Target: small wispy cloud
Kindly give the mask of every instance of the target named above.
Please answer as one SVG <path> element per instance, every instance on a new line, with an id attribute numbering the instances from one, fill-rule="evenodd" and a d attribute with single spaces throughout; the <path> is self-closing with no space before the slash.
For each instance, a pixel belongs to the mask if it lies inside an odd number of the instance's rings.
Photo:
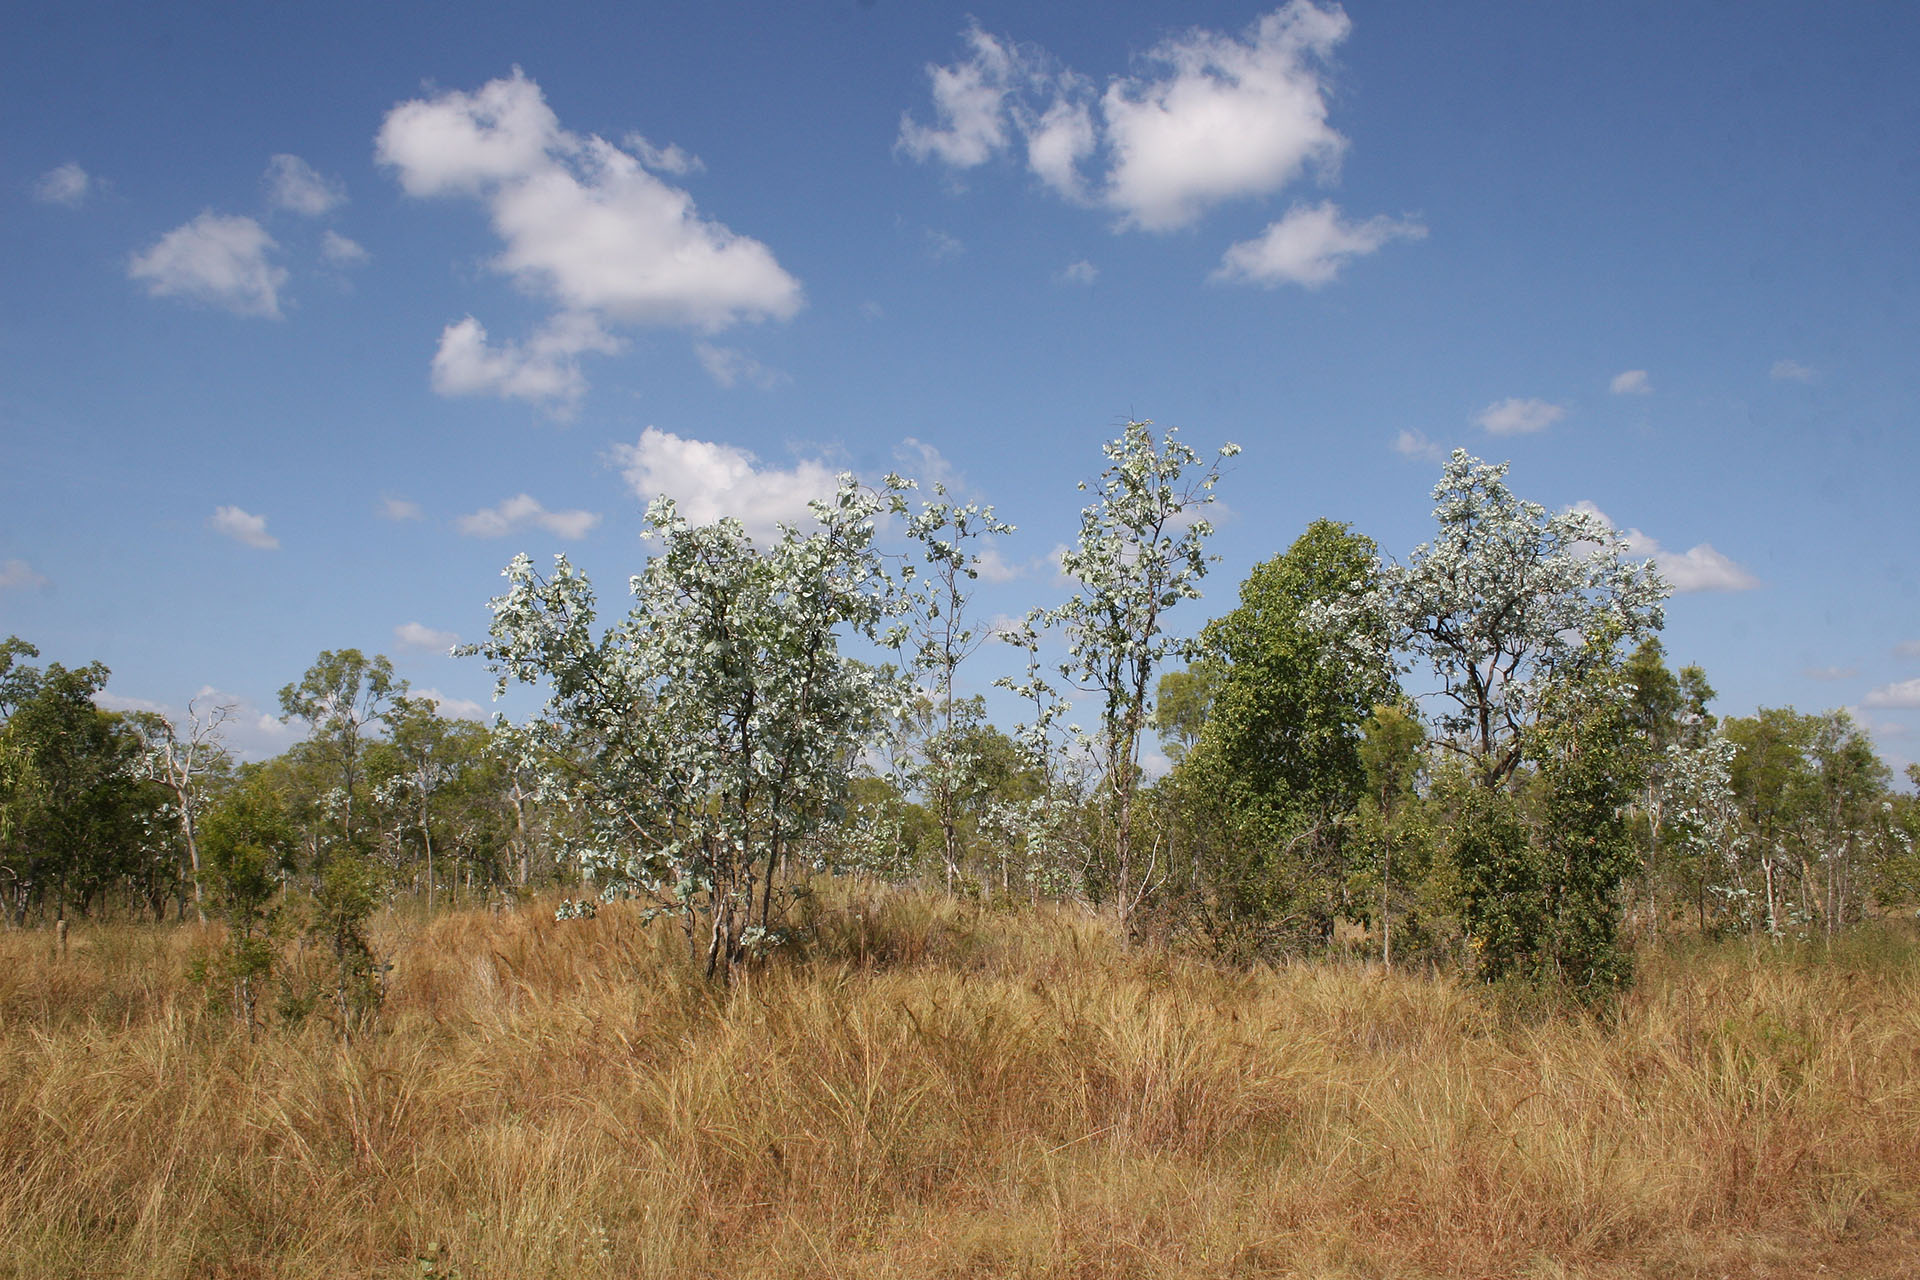
<path id="1" fill-rule="evenodd" d="M 193 299 L 240 314 L 276 318 L 281 315 L 278 292 L 289 276 L 285 269 L 272 262 L 269 255 L 279 246 L 253 218 L 221 215 L 208 211 L 167 233 L 147 249 L 130 257 L 128 267 L 129 278 L 144 282 L 151 296 Z"/>
<path id="2" fill-rule="evenodd" d="M 339 179 L 325 177 L 300 157 L 289 154 L 276 154 L 271 159 L 263 179 L 269 203 L 272 207 L 310 217 L 322 216 L 345 203 L 347 198 L 344 185 Z"/>
<path id="3" fill-rule="evenodd" d="M 723 388 L 731 388 L 743 384 L 767 390 L 790 384 L 792 378 L 782 371 L 765 365 L 741 350 L 703 342 L 695 344 L 695 352 L 703 368 L 716 384 Z"/>
<path id="4" fill-rule="evenodd" d="M 1404 428 L 1396 436 L 1392 445 L 1393 450 L 1402 456 L 1427 461 L 1441 461 L 1446 455 L 1446 451 L 1437 443 L 1431 440 L 1418 430 Z"/>
<path id="5" fill-rule="evenodd" d="M 1857 667 L 1832 665 L 1803 668 L 1802 674 L 1809 678 L 1825 681 L 1834 681 L 1856 678 L 1859 673 Z"/>
<path id="6" fill-rule="evenodd" d="M 50 579 L 34 570 L 25 559 L 10 558 L 0 563 L 0 589 L 36 590 L 50 585 Z"/>
<path id="7" fill-rule="evenodd" d="M 1566 407 L 1538 399 L 1509 398 L 1491 404 L 1476 417 L 1475 422 L 1490 434 L 1501 436 L 1538 433 L 1565 417 Z"/>
<path id="8" fill-rule="evenodd" d="M 383 494 L 378 513 L 386 520 L 398 522 L 421 520 L 424 514 L 419 504 L 410 500 Z"/>
<path id="9" fill-rule="evenodd" d="M 279 540 L 268 532 L 266 516 L 249 513 L 236 505 L 219 506 L 208 520 L 209 527 L 220 534 L 257 549 L 272 550 L 280 548 Z"/>
<path id="10" fill-rule="evenodd" d="M 1080 259 L 1068 264 L 1055 275 L 1056 282 L 1080 285 L 1091 285 L 1099 279 L 1099 269 L 1088 260 Z"/>
<path id="11" fill-rule="evenodd" d="M 1770 371 L 1770 377 L 1777 381 L 1788 381 L 1811 382 L 1817 375 L 1817 370 L 1803 363 L 1792 359 L 1781 359 L 1774 363 Z"/>
<path id="12" fill-rule="evenodd" d="M 397 642 L 404 647 L 415 650 L 445 652 L 461 642 L 458 634 L 447 630 L 434 629 L 416 621 L 411 621 L 394 627 L 394 635 Z"/>
<path id="13" fill-rule="evenodd" d="M 36 180 L 32 188 L 33 198 L 40 203 L 79 208 L 98 185 L 97 181 L 77 163 L 68 162 L 49 171 Z"/>
<path id="14" fill-rule="evenodd" d="M 1920 708 L 1920 678 L 1914 678 L 1881 686 L 1869 692 L 1862 701 L 1866 707 L 1913 709 Z"/>
<path id="15" fill-rule="evenodd" d="M 1610 393 L 1617 395 L 1642 395 L 1651 394 L 1652 388 L 1647 371 L 1636 369 L 1623 371 L 1612 378 L 1609 385 Z"/>
<path id="16" fill-rule="evenodd" d="M 328 228 L 323 234 L 321 240 L 322 258 L 331 265 L 345 267 L 362 265 L 371 259 L 369 252 L 357 242 Z"/>
<path id="17" fill-rule="evenodd" d="M 455 518 L 455 527 L 462 535 L 495 539 L 529 527 L 537 527 L 563 539 L 576 540 L 584 537 L 603 520 L 599 514 L 583 510 L 552 511 L 528 494 L 521 493 L 495 506 Z"/>

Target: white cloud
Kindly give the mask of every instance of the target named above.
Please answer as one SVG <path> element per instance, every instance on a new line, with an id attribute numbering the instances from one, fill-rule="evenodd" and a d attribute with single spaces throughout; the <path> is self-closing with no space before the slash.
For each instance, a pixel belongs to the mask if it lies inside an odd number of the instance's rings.
<path id="1" fill-rule="evenodd" d="M 1858 667 L 1825 666 L 1804 668 L 1802 674 L 1809 678 L 1826 681 L 1853 679 L 1859 674 Z"/>
<path id="2" fill-rule="evenodd" d="M 1899 656 L 1913 658 L 1920 658 L 1920 640 L 1903 641 L 1895 646 L 1895 653 Z"/>
<path id="3" fill-rule="evenodd" d="M 1491 434 L 1503 436 L 1538 432 L 1563 418 L 1566 412 L 1564 407 L 1537 399 L 1509 398 L 1489 405 L 1474 421 Z"/>
<path id="4" fill-rule="evenodd" d="M 1920 678 L 1914 678 L 1881 686 L 1870 691 L 1863 700 L 1863 706 L 1885 708 L 1920 709 Z"/>
<path id="5" fill-rule="evenodd" d="M 388 114 L 377 136 L 377 159 L 395 170 L 404 191 L 413 196 L 466 196 L 484 203 L 503 248 L 489 264 L 528 291 L 551 299 L 560 312 L 547 328 L 574 331 L 614 324 L 684 326 L 711 333 L 739 322 L 792 316 L 801 306 L 801 285 L 779 265 L 766 245 L 699 216 L 689 193 L 658 178 L 648 167 L 692 166 L 684 153 L 647 144 L 639 156 L 597 137 L 564 130 L 536 84 L 517 71 L 472 93 L 454 91 L 398 104 Z M 556 362 L 507 356 L 506 366 L 475 361 L 477 322 L 463 331 L 469 376 L 446 379 L 449 395 L 475 391 L 540 400 L 576 398 L 582 380 L 570 357 L 602 345 L 578 347 Z M 443 386 L 437 362 L 435 386 Z"/>
<path id="6" fill-rule="evenodd" d="M 1056 274 L 1056 280 L 1064 283 L 1084 285 L 1090 285 L 1096 282 L 1099 276 L 1099 269 L 1089 261 L 1082 259 L 1071 263 Z"/>
<path id="7" fill-rule="evenodd" d="M 1215 280 L 1245 281 L 1273 287 L 1290 282 L 1311 289 L 1330 283 L 1351 258 L 1373 253 L 1389 241 L 1400 238 L 1423 239 L 1428 232 L 1418 221 L 1377 216 L 1359 224 L 1346 221 L 1332 202 L 1322 202 L 1314 206 L 1294 205 L 1282 220 L 1270 224 L 1260 237 L 1231 245 L 1213 276 Z"/>
<path id="8" fill-rule="evenodd" d="M 411 696 L 433 702 L 438 714 L 444 718 L 483 721 L 487 719 L 486 710 L 480 704 L 469 699 L 447 696 L 435 688 L 423 688 L 411 691 Z"/>
<path id="9" fill-rule="evenodd" d="M 322 256 L 328 262 L 337 266 L 355 266 L 363 264 L 371 258 L 366 249 L 355 241 L 328 228 L 323 232 L 321 243 Z"/>
<path id="10" fill-rule="evenodd" d="M 529 495 L 522 493 L 495 506 L 455 518 L 455 527 L 466 536 L 489 538 L 501 537 L 528 527 L 537 527 L 563 539 L 576 540 L 584 537 L 601 522 L 601 515 L 583 510 L 550 511 Z"/>
<path id="11" fill-rule="evenodd" d="M 1112 159 L 1105 200 L 1122 211 L 1127 224 L 1157 231 L 1187 225 L 1215 202 L 1276 192 L 1310 164 L 1332 168 L 1347 144 L 1326 122 L 1323 65 L 1351 26 L 1343 11 L 1296 1 L 1259 19 L 1242 41 L 1202 30 L 1168 41 L 1149 53 L 1147 60 L 1165 69 L 1158 79 L 1118 79 L 1110 82 L 1100 102 Z"/>
<path id="12" fill-rule="evenodd" d="M 702 366 L 711 378 L 721 387 L 730 388 L 742 383 L 763 389 L 771 389 L 791 383 L 791 377 L 780 370 L 769 368 L 740 350 L 702 342 L 695 345 L 695 352 Z"/>
<path id="13" fill-rule="evenodd" d="M 817 460 L 803 460 L 787 470 L 761 465 L 753 453 L 730 445 L 688 439 L 648 426 L 634 445 L 615 445 L 611 456 L 636 496 L 647 502 L 665 493 L 676 501 L 681 515 L 693 525 L 708 525 L 728 515 L 741 521 L 752 538 L 764 542 L 777 537 L 777 526 L 783 523 L 798 527 L 811 522 L 808 502 L 830 498 L 838 486 L 838 471 Z"/>
<path id="14" fill-rule="evenodd" d="M 408 648 L 429 651 L 444 652 L 460 643 L 460 637 L 454 632 L 430 628 L 416 621 L 411 621 L 394 627 L 394 635 L 398 643 Z"/>
<path id="15" fill-rule="evenodd" d="M 0 590 L 11 589 L 35 590 L 50 585 L 50 580 L 33 569 L 25 559 L 10 558 L 0 563 Z"/>
<path id="16" fill-rule="evenodd" d="M 1023 577 L 1027 571 L 1025 566 L 1007 562 L 996 547 L 990 545 L 985 547 L 977 554 L 974 565 L 979 577 L 990 583 L 1005 583 Z"/>
<path id="17" fill-rule="evenodd" d="M 1446 456 L 1446 451 L 1418 430 L 1403 429 L 1396 436 L 1392 446 L 1395 452 L 1405 457 L 1429 461 L 1440 461 Z"/>
<path id="18" fill-rule="evenodd" d="M 1798 361 L 1790 359 L 1780 359 L 1771 367 L 1770 376 L 1773 380 L 1787 380 L 1805 382 L 1811 382 L 1816 376 L 1816 370 Z"/>
<path id="19" fill-rule="evenodd" d="M 409 500 L 388 495 L 383 495 L 379 511 L 382 518 L 395 522 L 419 520 L 423 518 L 423 511 L 419 504 Z"/>
<path id="20" fill-rule="evenodd" d="M 525 346 L 517 343 L 490 345 L 485 328 L 472 315 L 444 329 L 431 368 L 432 388 L 443 396 L 489 394 L 538 404 L 561 417 L 571 412 L 587 386 L 577 358 L 585 352 L 611 353 L 620 350 L 620 342 L 606 333 L 590 315 L 565 313 L 552 317 Z"/>
<path id="21" fill-rule="evenodd" d="M 129 261 L 129 278 L 146 282 L 150 295 L 189 298 L 219 306 L 238 314 L 279 317 L 278 290 L 288 278 L 285 270 L 269 261 L 268 254 L 277 248 L 276 242 L 252 218 L 219 215 L 207 210 L 191 221 L 170 231 L 144 253 L 135 254 Z"/>
<path id="22" fill-rule="evenodd" d="M 241 543 L 258 549 L 269 550 L 277 549 L 280 545 L 278 539 L 266 531 L 266 517 L 249 513 L 237 506 L 219 506 L 207 522 L 210 528 Z"/>
<path id="23" fill-rule="evenodd" d="M 297 155 L 277 154 L 272 156 L 263 178 L 269 203 L 272 207 L 311 217 L 322 216 L 345 203 L 347 198 L 344 184 L 338 179 L 323 176 Z"/>
<path id="24" fill-rule="evenodd" d="M 929 65 L 926 69 L 932 83 L 932 96 L 938 126 L 922 126 L 903 114 L 896 147 L 919 161 L 935 158 L 956 169 L 978 167 L 1009 144 L 1008 96 L 1033 73 L 1020 53 L 1010 42 L 1004 43 L 973 25 L 965 35 L 972 52 L 966 59 L 948 67 Z"/>
<path id="25" fill-rule="evenodd" d="M 1198 29 L 1160 43 L 1141 60 L 1150 74 L 1108 77 L 1103 90 L 1071 70 L 1056 70 L 1046 53 L 969 28 L 964 58 L 948 66 L 929 66 L 935 124 L 923 125 L 904 115 L 896 147 L 909 156 L 963 170 L 979 166 L 1022 141 L 1030 169 L 1044 184 L 1071 200 L 1099 202 L 1119 213 L 1122 226 L 1164 231 L 1189 224 L 1214 205 L 1233 199 L 1271 195 L 1312 167 L 1328 173 L 1336 168 L 1347 141 L 1326 123 L 1326 63 L 1351 26 L 1342 9 L 1292 0 L 1258 20 L 1239 37 Z M 1079 168 L 1096 157 L 1104 171 L 1091 191 Z"/>
<path id="26" fill-rule="evenodd" d="M 1647 371 L 1638 369 L 1624 371 L 1614 376 L 1610 381 L 1609 388 L 1613 395 L 1643 395 L 1652 393 L 1652 389 Z"/>
<path id="27" fill-rule="evenodd" d="M 68 162 L 49 171 L 36 180 L 32 189 L 33 198 L 40 203 L 60 205 L 71 208 L 79 208 L 98 184 L 78 163 Z"/>
<path id="28" fill-rule="evenodd" d="M 1757 578 L 1708 543 L 1698 544 L 1682 553 L 1665 550 L 1658 540 L 1635 527 L 1621 531 L 1630 555 L 1652 559 L 1675 593 L 1749 590 L 1761 585 Z M 1612 528 L 1619 527 L 1591 501 L 1574 503 L 1574 510 L 1586 512 Z"/>

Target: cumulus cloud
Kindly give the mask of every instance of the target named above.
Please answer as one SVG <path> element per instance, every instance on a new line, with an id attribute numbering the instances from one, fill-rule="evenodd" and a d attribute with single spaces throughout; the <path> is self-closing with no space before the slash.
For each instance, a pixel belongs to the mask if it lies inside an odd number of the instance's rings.
<path id="1" fill-rule="evenodd" d="M 212 304 L 240 315 L 280 316 L 278 292 L 288 273 L 268 259 L 278 245 L 257 222 L 247 217 L 218 215 L 209 210 L 163 236 L 155 245 L 129 259 L 129 278 L 145 282 L 150 295 L 186 298 Z"/>
<path id="2" fill-rule="evenodd" d="M 454 91 L 398 104 L 388 113 L 376 138 L 377 157 L 412 196 L 474 198 L 487 208 L 502 249 L 488 264 L 529 292 L 550 299 L 558 311 L 546 333 L 605 333 L 605 326 L 623 324 L 687 327 L 711 333 L 740 322 L 793 316 L 802 302 L 801 288 L 766 245 L 699 215 L 690 194 L 656 176 L 695 167 L 684 152 L 629 138 L 631 150 L 563 128 L 536 84 L 517 70 L 470 93 Z M 459 337 L 466 376 L 442 377 L 437 359 L 435 385 L 451 395 L 481 391 L 518 398 L 571 400 L 579 395 L 580 377 L 572 358 L 587 350 L 609 350 L 604 341 L 572 349 L 543 362 L 529 349 L 500 348 L 504 360 L 482 361 L 474 337 L 485 332 L 471 319 L 446 331 Z"/>
<path id="3" fill-rule="evenodd" d="M 1260 237 L 1231 245 L 1213 276 L 1215 280 L 1244 281 L 1272 287 L 1290 283 L 1313 289 L 1332 282 L 1349 259 L 1373 253 L 1392 239 L 1424 239 L 1427 230 L 1418 221 L 1377 216 L 1360 223 L 1347 222 L 1332 202 L 1322 202 L 1314 206 L 1294 205 L 1282 220 L 1270 224 Z"/>
<path id="4" fill-rule="evenodd" d="M 77 163 L 68 162 L 49 171 L 36 180 L 32 188 L 33 199 L 41 203 L 76 208 L 80 207 L 99 183 Z"/>
<path id="5" fill-rule="evenodd" d="M 1440 461 L 1446 456 L 1446 452 L 1440 445 L 1426 437 L 1422 432 L 1412 429 L 1403 429 L 1396 436 L 1392 446 L 1395 452 L 1405 457 L 1429 461 Z"/>
<path id="6" fill-rule="evenodd" d="M 1213 203 L 1277 191 L 1309 165 L 1336 166 L 1347 142 L 1326 123 L 1324 68 L 1334 48 L 1351 29 L 1343 10 L 1296 1 L 1259 19 L 1241 40 L 1201 30 L 1169 41 L 1150 52 L 1146 60 L 1162 70 L 1158 77 L 1117 79 L 1109 83 L 1100 103 L 1112 160 L 1106 188 L 1106 202 L 1121 210 L 1127 223 L 1155 231 L 1187 225 Z"/>
<path id="7" fill-rule="evenodd" d="M 91 699 L 96 706 L 103 710 L 117 712 L 146 712 L 160 715 L 172 720 L 174 714 L 171 708 L 166 704 L 152 700 L 119 694 L 103 689 L 95 692 Z"/>
<path id="8" fill-rule="evenodd" d="M 974 567 L 980 578 L 990 583 L 1004 583 L 1024 577 L 1026 566 L 1006 561 L 997 547 L 988 545 L 975 556 Z"/>
<path id="9" fill-rule="evenodd" d="M 1490 434 L 1502 436 L 1533 433 L 1543 430 L 1563 418 L 1566 412 L 1565 407 L 1536 399 L 1509 398 L 1491 404 L 1476 417 L 1475 422 Z"/>
<path id="10" fill-rule="evenodd" d="M 1809 382 L 1815 378 L 1817 370 L 1794 359 L 1781 359 L 1773 364 L 1770 371 L 1770 376 L 1773 380 Z"/>
<path id="11" fill-rule="evenodd" d="M 742 383 L 762 389 L 771 389 L 791 383 L 791 377 L 783 372 L 766 366 L 740 350 L 702 342 L 695 345 L 696 354 L 702 366 L 715 383 L 724 388 L 731 388 Z"/>
<path id="12" fill-rule="evenodd" d="M 397 522 L 421 520 L 424 514 L 420 505 L 410 500 L 383 494 L 379 509 L 382 518 Z"/>
<path id="13" fill-rule="evenodd" d="M 957 237 L 947 232 L 933 228 L 928 228 L 925 233 L 928 252 L 935 261 L 945 261 L 962 255 L 965 251 L 965 244 Z"/>
<path id="14" fill-rule="evenodd" d="M 323 258 L 332 265 L 344 267 L 362 265 L 370 259 L 370 255 L 366 249 L 355 241 L 328 228 L 321 237 L 321 249 Z"/>
<path id="15" fill-rule="evenodd" d="M 49 585 L 51 580 L 36 571 L 25 559 L 10 558 L 0 562 L 0 590 L 12 589 L 35 590 Z"/>
<path id="16" fill-rule="evenodd" d="M 901 468 L 901 474 L 917 480 L 924 487 L 941 486 L 953 492 L 961 487 L 961 479 L 951 462 L 933 444 L 908 436 L 893 451 L 893 457 Z"/>
<path id="17" fill-rule="evenodd" d="M 1863 705 L 1878 708 L 1920 709 L 1920 678 L 1914 678 L 1877 687 L 1868 693 L 1863 700 Z"/>
<path id="18" fill-rule="evenodd" d="M 289 154 L 273 155 L 263 178 L 269 203 L 272 207 L 311 217 L 322 216 L 345 203 L 347 198 L 344 185 L 339 179 L 325 177 L 300 157 Z"/>
<path id="19" fill-rule="evenodd" d="M 219 506 L 208 521 L 209 527 L 221 534 L 249 546 L 264 550 L 278 549 L 279 540 L 267 532 L 266 517 L 249 513 L 236 505 Z"/>
<path id="20" fill-rule="evenodd" d="M 601 515 L 583 510 L 551 511 L 529 495 L 522 493 L 495 506 L 455 518 L 457 531 L 467 536 L 487 538 L 501 537 L 529 527 L 536 527 L 563 539 L 576 540 L 584 537 L 601 523 Z"/>
<path id="21" fill-rule="evenodd" d="M 565 312 L 550 319 L 527 343 L 490 344 L 485 327 L 471 315 L 445 328 L 431 366 L 432 387 L 444 397 L 484 394 L 527 401 L 563 417 L 571 412 L 586 389 L 586 380 L 579 366 L 579 355 L 588 352 L 612 353 L 620 349 L 620 342 L 605 332 L 591 315 Z"/>
<path id="22" fill-rule="evenodd" d="M 394 635 L 397 642 L 406 648 L 429 651 L 445 652 L 460 642 L 460 637 L 454 632 L 430 628 L 416 621 L 411 621 L 394 627 Z"/>
<path id="23" fill-rule="evenodd" d="M 1707 591 L 1741 591 L 1756 588 L 1761 584 L 1752 574 L 1708 543 L 1701 543 L 1683 552 L 1667 551 L 1657 539 L 1636 528 L 1621 530 L 1629 555 L 1653 559 L 1664 578 L 1677 594 Z M 1618 529 L 1617 525 L 1591 501 L 1574 503 L 1574 509 L 1592 515 L 1610 528 Z"/>
<path id="24" fill-rule="evenodd" d="M 687 439 L 649 425 L 633 445 L 615 445 L 611 457 L 636 496 L 647 502 L 663 494 L 676 500 L 680 514 L 693 525 L 707 525 L 727 516 L 740 520 L 751 537 L 762 542 L 777 538 L 779 525 L 801 526 L 811 522 L 808 502 L 830 498 L 838 486 L 838 471 L 810 458 L 785 469 L 763 465 L 753 453 L 731 445 Z"/>
<path id="25" fill-rule="evenodd" d="M 1647 370 L 1625 370 L 1612 378 L 1609 385 L 1610 393 L 1617 395 L 1641 395 L 1650 394 L 1652 390 Z"/>
<path id="26" fill-rule="evenodd" d="M 1042 183 L 1070 200 L 1104 206 L 1117 214 L 1121 226 L 1160 232 L 1186 226 L 1220 203 L 1272 194 L 1309 172 L 1334 173 L 1348 142 L 1326 120 L 1331 54 L 1351 28 L 1341 8 L 1291 0 L 1236 35 L 1196 29 L 1168 39 L 1142 57 L 1137 74 L 1110 75 L 1103 86 L 1069 69 L 1060 69 L 1045 52 L 971 28 L 965 34 L 965 53 L 953 64 L 928 66 L 934 121 L 925 125 L 904 114 L 895 146 L 912 158 L 965 172 L 1022 145 L 1029 168 Z"/>
<path id="27" fill-rule="evenodd" d="M 1056 274 L 1056 280 L 1063 283 L 1083 285 L 1090 285 L 1096 282 L 1099 276 L 1099 269 L 1089 261 L 1082 259 L 1069 264 Z"/>

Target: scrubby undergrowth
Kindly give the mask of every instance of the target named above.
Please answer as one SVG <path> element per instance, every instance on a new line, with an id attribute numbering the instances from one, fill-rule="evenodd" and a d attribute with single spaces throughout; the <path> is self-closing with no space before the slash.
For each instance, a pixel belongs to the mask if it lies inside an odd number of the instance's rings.
<path id="1" fill-rule="evenodd" d="M 692 976 L 677 931 L 618 909 L 557 925 L 544 910 L 386 920 L 375 945 L 395 966 L 378 1031 L 343 1047 L 321 1023 L 248 1037 L 185 974 L 212 933 L 127 927 L 80 930 L 62 963 L 48 933 L 0 933 L 0 1276 L 481 1277 L 1441 1276 L 1909 1274 L 1920 1239 L 1920 945 L 1884 930 L 1828 950 L 1758 951 L 1746 944 L 1642 956 L 1640 985 L 1610 1014 L 1513 1017 L 1453 978 L 1333 964 L 1243 973 L 1116 943 L 1102 922 L 1064 907 L 998 913 L 930 898 L 830 891 L 811 944 L 723 992 Z"/>

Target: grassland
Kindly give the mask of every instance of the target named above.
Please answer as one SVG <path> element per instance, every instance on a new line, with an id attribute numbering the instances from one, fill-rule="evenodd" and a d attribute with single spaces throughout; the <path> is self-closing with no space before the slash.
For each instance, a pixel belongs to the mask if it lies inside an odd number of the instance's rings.
<path id="1" fill-rule="evenodd" d="M 395 967 L 379 1031 L 345 1047 L 321 1023 L 249 1038 L 184 975 L 213 935 L 195 928 L 81 927 L 64 962 L 46 932 L 0 933 L 0 1275 L 12 1277 L 613 1277 L 1718 1276 L 1915 1275 L 1920 1260 L 1920 942 L 1882 928 L 1830 949 L 1689 948 L 1642 956 L 1642 982 L 1611 1014 L 1515 1017 L 1450 977 L 1330 963 L 1244 973 L 1116 943 L 1100 921 L 1065 907 L 1000 913 L 924 897 L 841 897 L 824 909 L 815 942 L 727 992 L 705 987 L 680 964 L 675 933 L 617 910 L 557 925 L 544 910 L 385 919 L 377 943 Z"/>

